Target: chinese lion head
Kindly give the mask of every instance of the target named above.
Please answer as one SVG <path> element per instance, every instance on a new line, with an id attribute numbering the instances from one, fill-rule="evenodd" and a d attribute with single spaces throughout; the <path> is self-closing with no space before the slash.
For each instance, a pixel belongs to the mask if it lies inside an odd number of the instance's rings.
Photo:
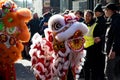
<path id="1" fill-rule="evenodd" d="M 74 80 L 77 80 L 79 77 L 78 73 L 79 74 L 82 68 L 83 62 L 84 62 L 85 52 L 83 49 L 83 45 L 85 41 L 83 37 L 88 31 L 88 30 L 87 26 L 83 23 L 78 22 L 76 17 L 74 14 L 70 13 L 70 14 L 62 16 L 63 15 L 58 14 L 54 15 L 49 19 L 48 24 L 48 29 L 47 27 L 44 31 L 45 35 L 45 38 L 43 38 L 37 33 L 33 36 L 32 40 L 33 44 L 31 46 L 30 52 L 29 52 L 31 56 L 32 66 L 35 74 L 37 78 L 37 79 L 46 80 L 53 80 L 53 78 L 57 77 L 61 80 L 66 80 L 67 77 L 66 76 L 68 73 L 69 67 L 72 71 Z"/>
<path id="2" fill-rule="evenodd" d="M 31 18 L 31 11 L 29 9 L 23 8 L 17 8 L 16 4 L 13 1 L 9 0 L 0 0 L 0 10 L 1 8 L 0 13 L 1 13 L 0 20 L 0 64 L 11 64 L 15 62 L 16 61 L 21 58 L 21 53 L 23 49 L 23 44 L 21 43 L 29 41 L 30 35 L 28 28 L 27 29 L 26 22 L 28 22 Z"/>

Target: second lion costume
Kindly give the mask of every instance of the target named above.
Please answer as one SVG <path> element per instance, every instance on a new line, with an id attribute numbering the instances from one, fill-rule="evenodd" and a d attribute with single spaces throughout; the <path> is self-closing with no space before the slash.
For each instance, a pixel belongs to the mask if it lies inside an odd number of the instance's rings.
<path id="1" fill-rule="evenodd" d="M 16 80 L 16 74 L 14 64 L 17 60 L 22 58 L 22 53 L 21 53 L 24 48 L 24 47 L 22 43 L 25 42 L 29 41 L 30 37 L 30 34 L 28 29 L 26 25 L 26 21 L 27 23 L 31 18 L 31 11 L 28 9 L 24 8 L 20 8 L 18 9 L 16 4 L 13 1 L 9 0 L 0 0 L 0 12 L 1 10 L 0 14 L 1 12 L 0 21 L 0 80 Z"/>
<path id="2" fill-rule="evenodd" d="M 54 80 L 55 77 L 59 78 L 61 80 L 66 80 L 69 68 L 70 68 L 73 74 L 74 80 L 76 80 L 79 78 L 79 74 L 82 68 L 82 66 L 84 62 L 85 52 L 83 49 L 83 45 L 85 41 L 83 37 L 88 31 L 88 30 L 87 26 L 83 23 L 78 22 L 76 17 L 73 13 L 63 16 L 59 14 L 54 15 L 49 19 L 48 24 L 48 28 L 46 28 L 44 32 L 45 32 L 45 38 L 41 38 L 43 37 L 37 33 L 33 36 L 32 40 L 33 44 L 31 46 L 30 52 L 32 64 L 32 67 L 34 71 L 35 77 L 36 75 L 37 80 Z"/>

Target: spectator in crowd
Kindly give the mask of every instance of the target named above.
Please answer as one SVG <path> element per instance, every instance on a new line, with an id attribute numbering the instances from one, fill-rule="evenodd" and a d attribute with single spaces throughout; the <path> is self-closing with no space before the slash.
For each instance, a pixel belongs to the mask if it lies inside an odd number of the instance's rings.
<path id="1" fill-rule="evenodd" d="M 84 72 L 85 80 L 94 80 L 96 79 L 92 79 L 96 76 L 95 71 L 94 69 L 96 68 L 95 63 L 96 63 L 95 60 L 96 56 L 94 55 L 96 54 L 94 50 L 96 50 L 94 48 L 94 44 L 93 31 L 96 25 L 95 20 L 93 18 L 94 15 L 92 11 L 90 10 L 86 10 L 84 13 L 84 23 L 88 26 L 89 30 L 88 35 L 87 33 L 84 37 L 86 41 L 85 42 L 84 47 L 87 52 L 86 55 L 86 59 L 84 65 L 84 69 L 83 67 Z M 89 36 L 89 39 L 87 39 L 87 36 Z M 91 44 L 88 44 L 89 43 Z"/>
<path id="2" fill-rule="evenodd" d="M 105 16 L 109 18 L 110 24 L 108 28 L 107 26 L 106 35 L 105 41 L 106 39 L 105 47 L 105 51 L 107 55 L 107 62 L 106 71 L 106 75 L 108 79 L 109 80 L 120 80 L 120 24 L 119 26 L 120 22 L 120 14 L 117 13 L 118 9 L 116 5 L 112 3 L 108 3 L 107 5 L 102 8 L 104 8 Z"/>
<path id="3" fill-rule="evenodd" d="M 103 21 L 99 21 L 103 19 L 104 21 L 106 20 L 102 18 L 103 13 L 102 8 L 100 8 L 101 10 L 98 9 L 99 6 L 96 6 L 94 10 L 95 11 L 96 19 L 95 21 L 94 17 L 94 13 L 90 10 L 85 11 L 84 14 L 84 21 L 87 26 L 88 26 L 89 30 L 89 32 L 84 36 L 85 40 L 85 42 L 84 46 L 86 51 L 87 51 L 86 60 L 84 66 L 84 70 L 83 68 L 85 76 L 85 80 L 104 80 L 104 72 L 105 60 L 105 56 L 102 51 L 104 36 L 105 21 L 104 23 L 100 23 Z M 100 14 L 98 17 L 98 13 Z M 98 18 L 99 16 L 99 20 Z"/>
<path id="4" fill-rule="evenodd" d="M 40 34 L 44 37 L 44 29 L 48 27 L 48 22 L 49 18 L 53 15 L 49 12 L 47 12 L 43 14 L 43 18 L 40 23 L 39 25 L 40 29 L 39 30 Z"/>
<path id="5" fill-rule="evenodd" d="M 78 10 L 75 12 L 76 17 L 77 17 L 79 22 L 83 22 L 84 20 L 83 15 L 84 15 L 82 11 Z"/>
<path id="6" fill-rule="evenodd" d="M 40 33 L 39 32 L 40 28 L 39 27 L 40 20 L 37 13 L 35 13 L 34 12 L 33 17 L 27 24 L 27 25 L 29 28 L 31 35 L 29 42 L 24 44 L 25 48 L 24 46 L 23 57 L 23 58 L 30 59 L 29 53 L 29 49 L 32 42 L 31 43 L 31 39 L 36 32 Z"/>
<path id="7" fill-rule="evenodd" d="M 102 8 L 102 4 L 99 4 L 99 3 L 95 6 L 94 11 L 94 13 L 96 25 L 94 31 L 93 35 L 94 39 L 94 46 L 95 50 L 94 48 L 94 53 L 96 56 L 95 61 L 96 59 L 96 63 L 95 68 L 96 66 L 95 70 L 96 76 L 95 80 L 104 80 L 105 78 L 104 70 L 105 68 L 105 57 L 104 50 L 104 46 L 105 40 L 104 42 L 105 38 L 106 24 L 106 18 L 105 20 L 104 13 Z"/>
<path id="8" fill-rule="evenodd" d="M 40 29 L 39 26 L 40 22 L 40 18 L 39 18 L 37 13 L 34 13 L 33 16 L 33 18 L 29 21 L 27 25 L 28 25 L 29 29 L 30 29 L 31 37 L 32 38 L 35 33 L 38 32 L 38 34 Z"/>

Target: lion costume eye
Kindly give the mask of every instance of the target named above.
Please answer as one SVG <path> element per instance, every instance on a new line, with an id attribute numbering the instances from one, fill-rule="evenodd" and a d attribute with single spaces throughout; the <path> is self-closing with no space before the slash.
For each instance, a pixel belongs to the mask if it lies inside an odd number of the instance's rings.
<path id="1" fill-rule="evenodd" d="M 17 28 L 15 27 L 10 27 L 12 28 L 8 28 L 6 29 L 8 34 L 14 34 L 16 32 Z"/>
<path id="2" fill-rule="evenodd" d="M 63 26 L 59 23 L 55 23 L 52 25 L 52 29 L 54 30 L 58 30 Z"/>

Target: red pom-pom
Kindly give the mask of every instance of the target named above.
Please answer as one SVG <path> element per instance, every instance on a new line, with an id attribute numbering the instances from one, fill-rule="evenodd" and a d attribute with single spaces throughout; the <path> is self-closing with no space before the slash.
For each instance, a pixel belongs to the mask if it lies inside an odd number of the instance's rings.
<path id="1" fill-rule="evenodd" d="M 48 39 L 51 43 L 53 40 L 53 38 L 51 34 Z"/>

